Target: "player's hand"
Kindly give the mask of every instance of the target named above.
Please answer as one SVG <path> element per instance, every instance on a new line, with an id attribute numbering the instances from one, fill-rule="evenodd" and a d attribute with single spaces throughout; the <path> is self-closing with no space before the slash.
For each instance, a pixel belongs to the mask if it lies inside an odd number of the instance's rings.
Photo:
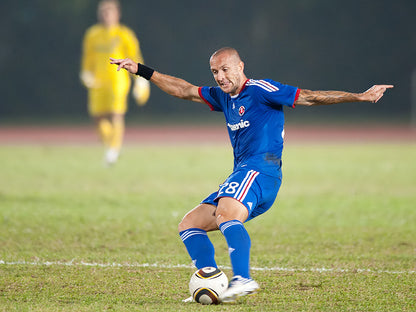
<path id="1" fill-rule="evenodd" d="M 150 94 L 150 85 L 149 81 L 141 77 L 137 77 L 134 84 L 133 91 L 133 96 L 137 104 L 137 105 L 141 106 L 145 105 L 149 98 Z"/>
<path id="2" fill-rule="evenodd" d="M 113 64 L 118 65 L 117 70 L 118 71 L 123 68 L 127 70 L 129 72 L 133 74 L 136 74 L 138 70 L 138 64 L 129 58 L 121 59 L 110 58 L 110 64 Z"/>
<path id="3" fill-rule="evenodd" d="M 371 102 L 375 103 L 379 101 L 386 91 L 386 90 L 395 87 L 392 85 L 375 85 L 363 93 L 361 95 L 363 101 Z"/>

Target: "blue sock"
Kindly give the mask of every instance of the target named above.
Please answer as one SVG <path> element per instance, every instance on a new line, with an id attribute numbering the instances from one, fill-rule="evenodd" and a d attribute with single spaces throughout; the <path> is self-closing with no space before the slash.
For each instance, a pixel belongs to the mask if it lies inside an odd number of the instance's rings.
<path id="1" fill-rule="evenodd" d="M 185 245 L 194 265 L 199 269 L 207 266 L 218 268 L 214 258 L 215 253 L 215 249 L 208 236 L 206 231 L 196 228 L 191 228 L 180 232 L 179 234 L 182 240 Z"/>
<path id="2" fill-rule="evenodd" d="M 249 235 L 244 226 L 240 221 L 236 220 L 231 220 L 220 224 L 219 228 L 225 237 L 229 248 L 229 252 L 234 275 L 239 275 L 245 278 L 250 278 L 249 269 L 249 264 L 251 241 Z"/>

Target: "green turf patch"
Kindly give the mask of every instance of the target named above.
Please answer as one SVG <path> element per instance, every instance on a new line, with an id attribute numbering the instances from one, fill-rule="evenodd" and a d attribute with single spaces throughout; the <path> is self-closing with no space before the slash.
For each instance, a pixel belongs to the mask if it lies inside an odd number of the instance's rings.
<path id="1" fill-rule="evenodd" d="M 210 310 L 219 311 L 412 311 L 416 309 L 415 295 L 416 231 L 416 145 L 348 145 L 287 145 L 284 152 L 283 183 L 275 205 L 266 214 L 246 224 L 252 240 L 252 258 L 253 276 L 263 288 L 257 295 L 242 299 L 234 305 L 206 307 L 195 304 L 183 304 L 181 300 L 188 296 L 187 284 L 193 271 L 190 260 L 177 233 L 177 225 L 184 214 L 218 186 L 232 170 L 232 151 L 226 146 L 127 146 L 117 166 L 106 168 L 102 162 L 102 151 L 100 147 L 52 146 L 1 146 L 0 151 L 0 261 L 0 311 L 180 311 Z M 230 277 L 227 248 L 222 235 L 218 232 L 209 234 L 216 248 L 217 261 Z"/>

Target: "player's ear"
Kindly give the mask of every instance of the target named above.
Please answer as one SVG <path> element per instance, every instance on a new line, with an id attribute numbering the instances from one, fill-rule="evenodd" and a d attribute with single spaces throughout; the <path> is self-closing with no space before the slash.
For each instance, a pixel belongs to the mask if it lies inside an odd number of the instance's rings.
<path id="1" fill-rule="evenodd" d="M 241 71 L 243 72 L 244 70 L 244 62 L 242 61 L 240 61 L 239 66 Z"/>

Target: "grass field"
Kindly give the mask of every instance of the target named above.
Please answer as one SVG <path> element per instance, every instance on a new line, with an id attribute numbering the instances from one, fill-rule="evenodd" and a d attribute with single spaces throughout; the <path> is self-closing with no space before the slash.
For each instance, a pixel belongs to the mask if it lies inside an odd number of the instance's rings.
<path id="1" fill-rule="evenodd" d="M 94 146 L 0 146 L 0 311 L 416 311 L 416 145 L 330 144 L 287 145 L 284 152 L 283 183 L 277 201 L 270 211 L 246 225 L 252 239 L 252 275 L 263 288 L 257 295 L 242 298 L 234 305 L 205 306 L 180 302 L 188 296 L 187 284 L 194 269 L 177 233 L 177 225 L 184 213 L 194 206 L 229 174 L 232 165 L 231 150 L 223 145 L 172 146 L 126 146 L 121 160 L 115 167 L 105 168 L 101 162 L 102 148 Z M 216 249 L 217 261 L 230 277 L 229 260 L 226 245 L 220 233 L 210 233 Z"/>

